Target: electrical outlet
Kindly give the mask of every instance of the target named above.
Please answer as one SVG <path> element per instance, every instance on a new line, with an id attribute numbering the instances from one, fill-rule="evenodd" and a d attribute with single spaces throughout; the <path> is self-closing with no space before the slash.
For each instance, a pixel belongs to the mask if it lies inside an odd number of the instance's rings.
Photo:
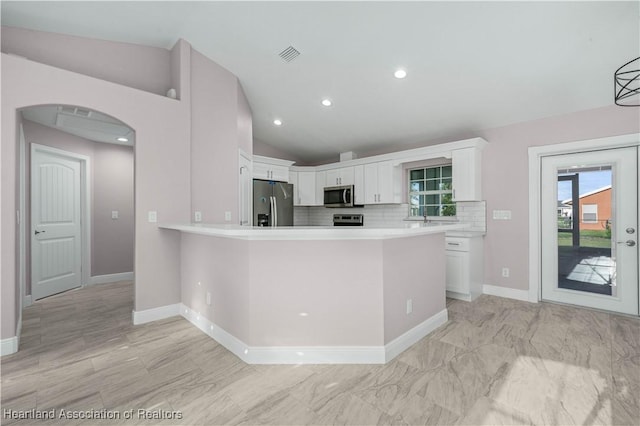
<path id="1" fill-rule="evenodd" d="M 155 211 L 149 211 L 148 214 L 148 222 L 152 223 L 156 223 L 157 221 L 157 212 Z"/>
<path id="2" fill-rule="evenodd" d="M 232 218 L 231 213 L 230 211 L 226 211 L 225 214 L 225 221 L 231 221 Z"/>
<path id="3" fill-rule="evenodd" d="M 195 211 L 194 214 L 194 221 L 197 223 L 202 221 L 202 212 L 200 211 Z"/>
<path id="4" fill-rule="evenodd" d="M 406 314 L 408 315 L 412 313 L 412 299 L 410 298 L 406 300 Z"/>
<path id="5" fill-rule="evenodd" d="M 505 267 L 503 267 L 502 270 L 502 277 L 508 278 L 510 273 L 510 272 L 509 268 Z"/>
<path id="6" fill-rule="evenodd" d="M 209 307 L 211 304 L 211 294 L 210 292 L 206 292 L 206 303 Z"/>

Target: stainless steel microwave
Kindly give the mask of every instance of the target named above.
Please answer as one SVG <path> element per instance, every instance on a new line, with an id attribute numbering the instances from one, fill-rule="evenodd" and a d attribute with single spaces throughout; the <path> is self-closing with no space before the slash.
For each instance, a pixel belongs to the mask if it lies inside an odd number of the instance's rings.
<path id="1" fill-rule="evenodd" d="M 353 185 L 348 185 L 344 186 L 324 187 L 324 207 L 354 207 L 354 194 Z"/>

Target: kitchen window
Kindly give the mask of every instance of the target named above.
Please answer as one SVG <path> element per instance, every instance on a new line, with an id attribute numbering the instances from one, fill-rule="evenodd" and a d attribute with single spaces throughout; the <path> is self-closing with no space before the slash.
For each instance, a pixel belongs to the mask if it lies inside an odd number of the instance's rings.
<path id="1" fill-rule="evenodd" d="M 416 168 L 408 170 L 409 175 L 408 178 L 409 186 L 408 190 L 409 202 L 409 217 L 415 217 L 430 216 L 456 216 L 456 206 L 452 199 L 452 165 L 443 165 L 441 166 Z"/>

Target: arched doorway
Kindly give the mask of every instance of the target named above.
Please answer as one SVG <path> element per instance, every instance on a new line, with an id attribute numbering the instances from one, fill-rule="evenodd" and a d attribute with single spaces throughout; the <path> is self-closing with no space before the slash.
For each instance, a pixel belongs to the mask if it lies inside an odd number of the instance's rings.
<path id="1" fill-rule="evenodd" d="M 121 120 L 92 109 L 73 105 L 39 105 L 18 109 L 19 137 L 19 192 L 20 196 L 19 269 L 20 295 L 23 308 L 36 300 L 69 290 L 92 285 L 126 280 L 132 282 L 134 274 L 135 221 L 134 192 L 134 155 L 135 131 Z"/>
<path id="2" fill-rule="evenodd" d="M 133 315 L 178 303 L 180 299 L 180 236 L 160 231 L 155 223 L 148 220 L 149 212 L 156 212 L 159 221 L 171 223 L 190 221 L 190 103 L 153 94 L 8 55 L 3 55 L 2 68 L 2 154 L 1 159 L 2 181 L 0 186 L 2 193 L 2 265 L 1 332 L 2 354 L 9 354 L 18 351 L 22 327 L 18 256 L 20 249 L 16 212 L 20 211 L 19 200 L 19 139 L 18 112 L 28 107 L 42 105 L 68 105 L 84 107 L 119 119 L 135 130 L 135 275 Z"/>

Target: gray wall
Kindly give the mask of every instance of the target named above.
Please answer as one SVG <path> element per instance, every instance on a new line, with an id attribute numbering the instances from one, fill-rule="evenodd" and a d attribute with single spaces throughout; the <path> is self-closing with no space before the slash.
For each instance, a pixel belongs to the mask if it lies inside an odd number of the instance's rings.
<path id="1" fill-rule="evenodd" d="M 192 219 L 194 211 L 200 211 L 204 223 L 225 223 L 225 211 L 231 212 L 231 223 L 239 224 L 239 183 L 238 148 L 251 155 L 253 151 L 252 140 L 252 123 L 251 110 L 237 77 L 196 50 L 191 49 L 191 193 Z"/>
<path id="2" fill-rule="evenodd" d="M 172 86 L 171 65 L 171 51 L 162 48 L 101 40 L 3 26 L 1 36 L 2 52 L 14 54 L 25 57 L 31 60 L 130 87 L 161 95 L 165 95 Z"/>
<path id="3" fill-rule="evenodd" d="M 92 276 L 103 275 L 125 272 L 132 272 L 134 267 L 134 156 L 133 147 L 122 146 L 112 144 L 94 143 L 94 151 L 92 227 Z M 111 217 L 112 210 L 118 210 L 119 218 L 115 221 Z"/>
<path id="4" fill-rule="evenodd" d="M 133 271 L 134 251 L 134 155 L 132 147 L 95 142 L 59 131 L 24 119 L 23 125 L 27 147 L 27 175 L 26 188 L 27 236 L 31 236 L 30 219 L 30 144 L 35 143 L 84 155 L 90 157 L 91 217 L 91 276 L 103 275 Z M 26 238 L 27 258 L 26 293 L 30 295 L 30 238 Z M 111 210 L 119 210 L 119 219 L 115 220 L 111 219 Z"/>

